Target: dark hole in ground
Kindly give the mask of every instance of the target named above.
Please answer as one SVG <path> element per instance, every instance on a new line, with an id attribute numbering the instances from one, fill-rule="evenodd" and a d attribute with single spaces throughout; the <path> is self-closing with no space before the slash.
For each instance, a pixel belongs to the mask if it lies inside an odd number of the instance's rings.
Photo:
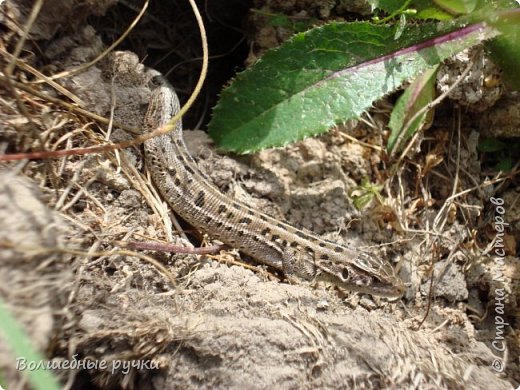
<path id="1" fill-rule="evenodd" d="M 197 81 L 200 71 L 202 54 L 199 33 L 195 18 L 188 2 L 184 0 L 151 1 L 146 14 L 117 50 L 129 50 L 135 52 L 145 64 L 167 74 L 170 81 L 175 88 L 182 103 L 186 101 Z M 219 94 L 226 82 L 234 76 L 236 72 L 242 70 L 244 62 L 248 54 L 248 46 L 245 36 L 244 27 L 251 0 L 198 1 L 197 4 L 203 17 L 208 37 L 210 57 L 209 71 L 204 87 L 195 104 L 183 119 L 185 128 L 205 128 L 211 117 L 211 108 L 216 104 Z M 119 37 L 135 17 L 142 6 L 142 2 L 133 2 L 135 8 L 120 3 L 110 9 L 104 17 L 90 20 L 96 29 L 101 34 L 105 44 L 110 44 Z"/>

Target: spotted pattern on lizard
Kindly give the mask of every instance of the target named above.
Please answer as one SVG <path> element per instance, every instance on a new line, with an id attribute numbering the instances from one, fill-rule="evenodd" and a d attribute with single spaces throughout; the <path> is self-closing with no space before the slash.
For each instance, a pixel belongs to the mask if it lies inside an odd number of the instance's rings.
<path id="1" fill-rule="evenodd" d="M 323 280 L 345 289 L 379 296 L 400 297 L 404 291 L 404 286 L 389 263 L 352 247 L 337 244 L 324 239 L 306 230 L 297 228 L 284 221 L 279 220 L 252 208 L 248 205 L 232 199 L 220 192 L 199 169 L 187 149 L 183 140 L 181 121 L 171 133 L 150 139 L 144 145 L 146 162 L 152 178 L 162 196 L 174 211 L 193 226 L 250 256 L 260 262 L 281 271 L 289 277 L 295 277 L 310 281 Z M 153 90 L 144 122 L 144 130 L 149 131 L 164 125 L 179 111 L 179 101 L 173 89 L 161 76 L 154 76 L 150 83 Z"/>

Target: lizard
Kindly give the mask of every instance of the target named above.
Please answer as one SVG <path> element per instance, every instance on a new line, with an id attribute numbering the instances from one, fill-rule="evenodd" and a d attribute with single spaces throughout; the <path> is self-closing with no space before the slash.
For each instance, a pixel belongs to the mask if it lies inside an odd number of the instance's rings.
<path id="1" fill-rule="evenodd" d="M 150 139 L 144 142 L 145 161 L 151 177 L 160 194 L 172 209 L 186 221 L 199 230 L 239 250 L 259 262 L 282 272 L 288 279 L 295 278 L 310 281 L 325 281 L 346 290 L 379 296 L 395 298 L 402 296 L 405 289 L 401 279 L 395 275 L 393 267 L 386 261 L 350 246 L 342 245 L 326 240 L 304 229 L 297 228 L 285 221 L 274 218 L 223 194 L 199 169 L 184 143 L 182 123 L 180 119 L 171 132 Z M 179 100 L 173 88 L 162 75 L 153 73 L 149 83 L 152 92 L 143 123 L 143 131 L 151 131 L 165 125 L 180 109 Z"/>

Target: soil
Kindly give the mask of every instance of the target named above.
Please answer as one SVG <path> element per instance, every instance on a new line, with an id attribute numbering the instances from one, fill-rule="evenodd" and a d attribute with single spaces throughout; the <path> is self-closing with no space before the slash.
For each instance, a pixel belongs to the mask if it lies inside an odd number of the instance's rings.
<path id="1" fill-rule="evenodd" d="M 479 137 L 476 114 L 459 110 L 461 129 L 452 131 L 452 101 L 438 109 L 435 121 L 395 172 L 384 152 L 388 114 L 383 101 L 366 117 L 331 130 L 328 134 L 250 156 L 222 155 L 203 130 L 185 130 L 185 140 L 200 169 L 221 191 L 267 213 L 313 231 L 329 239 L 361 247 L 392 262 L 407 286 L 406 295 L 397 301 L 350 293 L 324 283 L 293 282 L 231 249 L 204 256 L 124 249 L 120 241 L 155 241 L 183 246 L 202 245 L 216 242 L 175 218 L 148 178 L 140 147 L 93 155 L 0 163 L 0 296 L 47 362 L 97 362 L 96 368 L 53 370 L 64 388 L 134 388 L 143 389 L 388 388 L 510 389 L 520 384 L 519 264 L 518 249 L 520 210 L 518 179 L 514 174 L 493 182 L 477 148 Z M 58 82 L 72 94 L 69 98 L 86 110 L 112 119 L 116 125 L 103 125 L 61 105 L 4 84 L 2 90 L 0 149 L 2 153 L 79 148 L 110 141 L 119 142 L 133 137 L 120 127 L 139 128 L 150 96 L 147 71 L 136 54 L 126 51 L 112 51 L 110 55 L 81 73 L 68 75 Z M 77 4 L 64 2 L 62 16 L 44 8 L 20 58 L 50 74 L 71 69 L 96 57 L 103 45 L 95 29 L 82 20 L 79 27 L 60 35 L 54 34 L 77 9 Z M 311 7 L 303 2 L 257 2 L 257 9 L 328 20 L 347 6 L 328 1 Z M 0 345 L 0 385 L 6 388 L 29 388 L 25 374 L 15 368 L 17 356 L 4 341 Z M 257 13 L 251 15 L 258 57 L 264 48 L 261 37 L 284 37 L 285 31 L 263 23 Z M 5 2 L 5 13 L 24 26 L 31 2 Z M 496 257 L 499 206 L 505 210 L 504 258 Z M 365 182 L 378 184 L 378 195 L 362 208 L 356 207 L 359 196 L 371 193 Z M 512 94 L 499 98 L 496 107 L 519 103 Z M 483 116 L 493 118 L 495 90 L 492 99 L 481 93 L 489 107 Z M 66 98 L 48 86 L 31 86 L 52 97 Z M 99 2 L 89 12 L 102 13 L 110 4 Z M 4 35 L 3 44 L 17 42 L 18 34 Z M 21 81 L 29 71 L 18 69 L 12 77 Z M 43 52 L 28 50 L 44 39 Z M 4 19 L 1 23 L 22 34 Z M 496 348 L 506 344 L 506 352 Z"/>

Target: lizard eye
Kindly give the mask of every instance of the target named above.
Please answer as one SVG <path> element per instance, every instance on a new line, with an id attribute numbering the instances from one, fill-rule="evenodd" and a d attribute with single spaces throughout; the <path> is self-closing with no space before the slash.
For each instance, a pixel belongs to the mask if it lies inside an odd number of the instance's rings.
<path id="1" fill-rule="evenodd" d="M 165 85 L 166 82 L 165 81 L 164 76 L 160 75 L 154 75 L 149 81 L 149 87 L 152 89 L 161 86 Z"/>
<path id="2" fill-rule="evenodd" d="M 347 280 L 349 279 L 349 272 L 347 268 L 343 268 L 341 274 L 342 279 L 346 281 Z"/>

